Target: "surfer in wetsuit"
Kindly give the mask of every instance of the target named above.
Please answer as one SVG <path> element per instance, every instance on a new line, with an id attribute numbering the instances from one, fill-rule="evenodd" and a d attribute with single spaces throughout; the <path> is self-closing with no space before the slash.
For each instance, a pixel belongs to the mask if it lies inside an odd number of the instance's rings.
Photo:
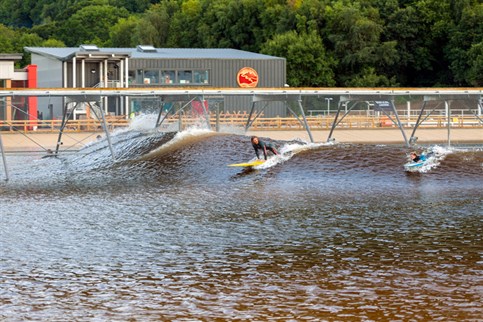
<path id="1" fill-rule="evenodd" d="M 270 143 L 266 143 L 262 141 L 256 136 L 252 136 L 251 138 L 251 142 L 256 154 L 258 160 L 260 158 L 258 150 L 262 150 L 264 155 L 264 159 L 267 160 L 267 150 L 271 151 L 274 155 L 278 155 L 277 151 Z"/>
<path id="2" fill-rule="evenodd" d="M 410 155 L 411 160 L 414 162 L 425 161 L 426 159 L 427 158 L 423 155 L 419 156 L 416 152 L 411 152 Z"/>

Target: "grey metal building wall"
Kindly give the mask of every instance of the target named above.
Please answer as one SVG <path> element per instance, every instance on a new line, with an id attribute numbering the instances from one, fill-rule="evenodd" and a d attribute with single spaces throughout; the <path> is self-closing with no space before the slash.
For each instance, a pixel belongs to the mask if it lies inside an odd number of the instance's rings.
<path id="1" fill-rule="evenodd" d="M 56 59 L 46 57 L 35 54 L 32 54 L 31 63 L 37 66 L 37 77 L 38 87 L 45 88 L 58 88 L 63 87 L 62 82 L 62 62 Z"/>
<path id="2" fill-rule="evenodd" d="M 197 87 L 203 86 L 212 87 L 239 87 L 237 80 L 237 74 L 239 70 L 245 67 L 251 67 L 257 71 L 259 78 L 257 88 L 277 88 L 284 87 L 286 82 L 286 64 L 285 59 L 281 58 L 267 59 L 221 59 L 131 59 L 129 63 L 129 70 L 134 71 L 148 69 L 158 69 L 175 70 L 192 69 L 209 70 L 210 76 L 209 84 L 203 85 L 197 85 Z M 225 112 L 250 111 L 252 104 L 252 97 L 230 97 L 225 99 L 224 106 Z M 266 107 L 263 115 L 267 117 L 286 116 L 286 108 L 284 102 L 271 102 Z M 152 84 L 147 86 L 161 86 Z M 168 86 L 181 86 L 179 85 L 165 85 Z M 147 85 L 140 85 L 139 86 L 144 87 Z"/>
<path id="3" fill-rule="evenodd" d="M 63 81 L 62 62 L 56 59 L 39 55 L 32 53 L 31 60 L 32 64 L 37 65 L 37 86 L 40 88 L 59 88 L 63 87 Z M 49 98 L 43 97 L 38 97 L 38 111 L 43 113 L 43 119 L 58 118 L 62 118 L 62 113 L 63 99 L 59 97 L 53 97 Z M 49 105 L 52 105 L 52 110 L 49 109 Z"/>
<path id="4" fill-rule="evenodd" d="M 242 68 L 247 67 L 255 69 L 259 76 L 257 88 L 280 88 L 285 86 L 286 80 L 286 60 L 282 58 L 230 50 L 211 50 L 207 51 L 202 49 L 181 49 L 167 50 L 159 49 L 155 52 L 144 52 L 130 48 L 106 48 L 107 53 L 120 51 L 124 54 L 129 53 L 133 54 L 129 59 L 130 87 L 193 87 L 222 88 L 238 88 L 237 75 Z M 77 52 L 83 53 L 83 49 L 73 48 L 46 49 L 33 47 L 29 49 L 32 54 L 32 63 L 38 64 L 39 87 L 63 87 L 63 60 L 67 59 L 68 64 L 66 68 L 67 76 L 67 87 L 72 87 L 72 62 L 69 57 Z M 160 79 L 150 84 L 145 84 L 146 77 L 138 80 L 139 70 L 150 70 L 181 71 L 185 70 L 198 71 L 209 71 L 209 83 L 200 82 L 191 84 L 176 82 L 168 84 L 162 84 Z M 252 104 L 252 97 L 240 97 L 232 96 L 224 100 L 223 109 L 227 112 L 250 111 Z M 86 87 L 92 87 L 100 81 L 99 63 L 86 61 L 85 67 Z M 286 116 L 285 102 L 272 102 L 268 104 L 257 103 L 257 107 L 266 106 L 263 116 Z M 81 64 L 78 60 L 76 71 L 76 87 L 81 87 Z M 115 61 L 109 61 L 108 71 L 115 65 Z M 48 102 L 39 102 L 41 110 Z M 92 69 L 96 69 L 96 73 L 91 73 Z M 103 54 L 102 48 L 98 53 Z"/>
<path id="5" fill-rule="evenodd" d="M 261 60 L 247 60 L 225 59 L 130 59 L 129 66 L 129 70 L 148 69 L 171 69 L 175 70 L 192 69 L 205 69 L 210 70 L 210 81 L 209 86 L 214 87 L 238 87 L 236 77 L 239 70 L 244 67 L 249 67 L 253 68 L 258 72 L 259 78 L 259 82 L 257 87 L 283 87 L 286 81 L 285 76 L 286 72 L 285 59 Z"/>

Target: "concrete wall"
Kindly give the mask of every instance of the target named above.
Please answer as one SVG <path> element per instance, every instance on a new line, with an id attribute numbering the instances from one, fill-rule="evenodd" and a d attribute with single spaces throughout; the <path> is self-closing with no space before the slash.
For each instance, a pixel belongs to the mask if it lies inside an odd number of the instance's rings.
<path id="1" fill-rule="evenodd" d="M 12 61 L 0 61 L 0 79 L 13 79 L 14 77 L 14 62 Z"/>

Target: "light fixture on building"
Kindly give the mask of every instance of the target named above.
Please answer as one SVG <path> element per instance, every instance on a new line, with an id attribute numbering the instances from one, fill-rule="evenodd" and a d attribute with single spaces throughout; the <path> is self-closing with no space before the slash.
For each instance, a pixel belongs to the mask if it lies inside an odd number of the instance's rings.
<path id="1" fill-rule="evenodd" d="M 95 74 L 96 72 L 96 70 L 95 69 L 91 69 L 91 74 Z"/>

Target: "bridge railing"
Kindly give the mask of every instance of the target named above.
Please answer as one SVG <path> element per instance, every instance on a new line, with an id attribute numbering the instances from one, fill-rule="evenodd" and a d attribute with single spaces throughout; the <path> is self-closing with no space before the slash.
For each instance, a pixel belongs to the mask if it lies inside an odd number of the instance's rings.
<path id="1" fill-rule="evenodd" d="M 62 120 L 14 120 L 10 121 L 0 120 L 0 131 L 13 132 L 19 131 L 26 132 L 34 131 L 39 132 L 58 132 L 62 125 Z M 338 124 L 338 128 L 371 129 L 396 127 L 388 117 L 380 116 L 348 115 Z M 259 117 L 251 124 L 251 129 L 262 130 L 303 130 L 304 126 L 294 117 Z M 69 120 L 64 131 L 69 132 L 92 132 L 103 131 L 101 122 L 94 119 L 84 119 L 80 120 Z M 202 117 L 184 116 L 167 117 L 162 124 L 175 127 L 180 125 L 184 129 L 192 126 L 203 125 L 207 121 Z M 483 127 L 483 122 L 474 115 L 462 115 L 450 117 L 450 127 L 465 128 Z M 228 113 L 218 117 L 218 125 L 238 127 L 245 127 L 248 115 L 242 113 L 238 114 Z M 310 116 L 305 119 L 312 130 L 321 130 L 330 129 L 334 120 L 334 116 Z M 440 128 L 447 127 L 448 118 L 442 114 L 428 117 L 419 128 Z M 111 116 L 106 118 L 109 130 L 129 126 L 131 121 L 123 116 Z M 405 128 L 413 128 L 417 121 L 417 116 L 401 117 L 401 122 Z M 210 118 L 210 125 L 214 130 L 217 125 L 217 119 L 213 114 Z"/>

